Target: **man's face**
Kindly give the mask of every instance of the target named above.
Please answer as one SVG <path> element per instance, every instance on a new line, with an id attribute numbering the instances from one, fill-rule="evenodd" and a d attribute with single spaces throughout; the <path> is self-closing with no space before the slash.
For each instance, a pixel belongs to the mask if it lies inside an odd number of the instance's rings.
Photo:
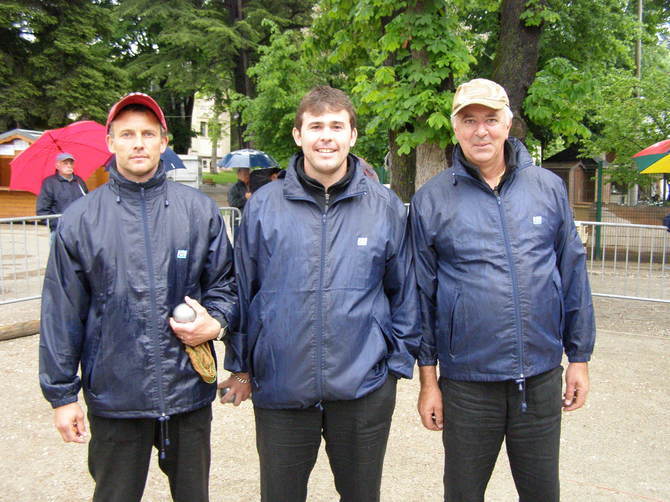
<path id="1" fill-rule="evenodd" d="M 349 113 L 345 110 L 338 111 L 328 111 L 320 115 L 313 115 L 309 112 L 305 112 L 300 130 L 293 128 L 293 136 L 296 143 L 301 148 L 304 154 L 304 165 L 306 174 L 320 181 L 327 179 L 336 181 L 346 173 L 346 166 L 347 156 L 350 150 L 355 144 L 357 136 L 357 130 L 351 128 Z"/>
<path id="2" fill-rule="evenodd" d="M 61 176 L 68 179 L 73 176 L 74 168 L 74 160 L 70 159 L 66 159 L 64 160 L 56 162 L 56 169 Z"/>
<path id="3" fill-rule="evenodd" d="M 238 180 L 242 181 L 243 183 L 247 184 L 249 183 L 250 175 L 250 169 L 248 168 L 240 168 L 238 169 L 237 170 L 237 174 Z"/>
<path id="4" fill-rule="evenodd" d="M 495 110 L 482 105 L 474 104 L 466 107 L 457 114 L 454 121 L 454 129 L 455 135 L 463 151 L 465 158 L 474 165 L 482 169 L 504 167 L 504 142 L 508 138 L 511 125 L 511 121 L 507 120 L 504 110 Z"/>
<path id="5" fill-rule="evenodd" d="M 150 112 L 129 111 L 120 112 L 111 124 L 110 133 L 107 137 L 108 150 L 116 155 L 116 163 L 118 171 L 127 179 L 137 182 L 144 182 L 149 180 L 155 172 L 158 166 L 161 154 L 167 146 L 167 138 L 160 135 L 160 124 L 155 116 Z"/>

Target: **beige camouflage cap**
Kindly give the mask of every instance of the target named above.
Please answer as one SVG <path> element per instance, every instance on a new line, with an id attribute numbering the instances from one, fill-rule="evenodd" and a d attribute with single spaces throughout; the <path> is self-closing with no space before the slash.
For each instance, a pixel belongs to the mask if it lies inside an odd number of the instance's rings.
<path id="1" fill-rule="evenodd" d="M 452 118 L 464 108 L 472 104 L 479 104 L 497 110 L 509 107 L 509 99 L 503 87 L 493 81 L 486 79 L 478 78 L 462 84 L 457 88 L 452 105 Z"/>

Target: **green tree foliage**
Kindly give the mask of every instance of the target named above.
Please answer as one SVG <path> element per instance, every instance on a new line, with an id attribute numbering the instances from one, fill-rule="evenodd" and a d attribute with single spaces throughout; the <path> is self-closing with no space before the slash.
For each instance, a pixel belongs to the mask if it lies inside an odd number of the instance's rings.
<path id="1" fill-rule="evenodd" d="M 429 142 L 445 147 L 450 141 L 449 111 L 453 94 L 446 92 L 453 87 L 453 80 L 464 77 L 475 60 L 470 53 L 468 43 L 470 39 L 460 25 L 457 10 L 448 3 L 437 1 L 401 2 L 386 0 L 324 0 L 320 5 L 323 14 L 317 21 L 316 31 L 322 35 L 321 41 L 330 53 L 330 61 L 341 63 L 352 60 L 361 62 L 349 72 L 355 82 L 353 93 L 361 98 L 360 113 L 374 115 L 367 128 L 369 133 L 381 128 L 400 131 L 397 139 L 400 154 L 406 154 L 419 145 Z"/>
<path id="2" fill-rule="evenodd" d="M 180 130 L 185 129 L 190 120 L 195 92 L 214 98 L 217 109 L 231 108 L 232 99 L 236 94 L 251 95 L 255 92 L 248 84 L 247 68 L 258 59 L 257 46 L 269 43 L 269 30 L 262 24 L 262 19 L 270 19 L 281 27 L 303 27 L 313 2 L 302 0 L 294 0 L 282 2 L 271 0 L 180 0 L 158 3 L 147 0 L 121 0 L 118 11 L 125 28 L 119 40 L 119 49 L 125 55 L 126 63 L 137 84 L 152 88 L 162 104 L 170 110 L 171 119 Z M 233 146 L 241 146 L 238 132 L 240 128 L 235 115 L 231 114 L 234 123 L 231 127 Z M 190 139 L 182 134 L 175 141 L 183 151 L 187 147 Z"/>
<path id="3" fill-rule="evenodd" d="M 0 52 L 0 91 L 3 97 L 0 107 L 0 123 L 6 127 L 20 126 L 31 128 L 60 127 L 71 121 L 71 117 L 104 121 L 108 108 L 126 86 L 126 74 L 111 61 L 110 32 L 109 27 L 112 23 L 111 8 L 107 2 L 79 0 L 69 1 L 52 0 L 27 2 L 4 2 L 0 7 L 0 38 L 2 42 Z"/>
<path id="4" fill-rule="evenodd" d="M 281 31 L 279 27 L 270 21 L 265 21 L 271 29 L 270 45 L 259 47 L 260 57 L 258 63 L 250 68 L 249 75 L 254 83 L 257 93 L 256 97 L 239 96 L 234 105 L 242 112 L 242 119 L 246 126 L 246 138 L 252 142 L 253 146 L 269 153 L 283 165 L 287 164 L 289 158 L 298 151 L 291 133 L 293 127 L 296 109 L 303 95 L 316 85 L 329 85 L 340 88 L 348 92 L 351 84 L 342 73 L 342 67 L 328 62 L 314 46 L 310 38 L 306 39 L 304 31 L 294 30 Z M 353 152 L 362 157 L 375 166 L 381 166 L 386 152 L 385 134 L 383 130 L 375 134 L 360 134 Z M 369 117 L 357 113 L 359 131 L 364 132 Z"/>
<path id="5" fill-rule="evenodd" d="M 273 24 L 270 45 L 260 48 L 260 57 L 258 63 L 249 70 L 249 76 L 254 80 L 257 93 L 256 99 L 241 96 L 238 105 L 242 112 L 242 118 L 246 126 L 247 138 L 251 140 L 254 146 L 271 154 L 281 165 L 285 165 L 291 155 L 296 152 L 296 147 L 291 133 L 296 109 L 303 94 L 320 80 L 319 76 L 302 56 L 304 40 L 303 34 L 298 31 L 287 31 L 282 34 L 277 26 Z"/>
<path id="6" fill-rule="evenodd" d="M 591 104 L 591 120 L 594 133 L 588 141 L 584 142 L 584 150 L 587 154 L 596 155 L 603 152 L 614 154 L 614 159 L 610 164 L 606 172 L 608 180 L 627 187 L 633 184 L 648 185 L 653 178 L 652 176 L 639 174 L 632 159 L 634 154 L 652 144 L 670 137 L 670 109 L 667 104 L 670 94 L 670 53 L 665 50 L 662 58 L 650 58 L 649 69 L 643 72 L 641 81 L 631 72 L 619 72 L 608 75 L 599 89 L 598 94 Z"/>

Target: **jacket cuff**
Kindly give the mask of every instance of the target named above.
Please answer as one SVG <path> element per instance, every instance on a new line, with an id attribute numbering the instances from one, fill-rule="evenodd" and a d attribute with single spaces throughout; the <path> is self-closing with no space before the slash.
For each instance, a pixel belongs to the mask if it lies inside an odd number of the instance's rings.
<path id="1" fill-rule="evenodd" d="M 582 362 L 589 362 L 591 357 L 591 353 L 587 354 L 576 353 L 571 355 L 569 354 L 567 355 L 569 363 Z"/>
<path id="2" fill-rule="evenodd" d="M 74 396 L 68 396 L 57 401 L 49 401 L 53 409 L 70 404 L 77 401 L 78 400 L 76 395 Z"/>
<path id="3" fill-rule="evenodd" d="M 419 358 L 417 362 L 418 366 L 437 366 L 438 361 L 437 357 L 432 357 L 434 358 Z"/>

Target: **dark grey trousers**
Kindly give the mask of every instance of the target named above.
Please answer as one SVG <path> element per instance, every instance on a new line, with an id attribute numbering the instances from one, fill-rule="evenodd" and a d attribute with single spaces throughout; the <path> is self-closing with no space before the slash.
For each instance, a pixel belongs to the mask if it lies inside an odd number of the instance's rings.
<path id="1" fill-rule="evenodd" d="M 94 502 L 128 502 L 141 501 L 146 482 L 153 447 L 159 448 L 161 438 L 159 422 L 155 419 L 111 419 L 88 414 L 91 436 L 88 459 L 89 470 L 95 482 Z M 167 428 L 170 443 L 165 450 L 165 459 L 159 459 L 159 467 L 168 477 L 173 500 L 179 502 L 207 502 L 209 498 L 210 439 L 212 414 L 211 404 L 196 411 L 171 416 Z"/>
<path id="2" fill-rule="evenodd" d="M 255 408 L 256 434 L 257 447 L 260 459 L 262 502 L 304 502 L 307 498 L 308 479 L 316 461 L 322 434 L 325 440 L 327 453 L 341 502 L 379 502 L 381 479 L 384 458 L 396 396 L 396 378 L 390 376 L 382 387 L 366 396 L 356 400 L 323 402 L 321 408 L 275 410 Z"/>
<path id="3" fill-rule="evenodd" d="M 559 471 L 559 447 L 562 401 L 562 367 L 527 379 L 525 385 L 526 412 L 522 412 L 521 404 L 524 393 L 519 390 L 519 385 L 515 381 L 495 382 L 465 382 L 440 378 L 444 404 L 444 419 L 443 440 L 445 451 L 445 470 L 444 475 L 445 495 L 444 500 L 448 502 L 483 502 L 486 488 L 496 462 L 504 438 L 506 442 L 507 452 L 520 502 L 558 502 L 560 498 Z"/>

